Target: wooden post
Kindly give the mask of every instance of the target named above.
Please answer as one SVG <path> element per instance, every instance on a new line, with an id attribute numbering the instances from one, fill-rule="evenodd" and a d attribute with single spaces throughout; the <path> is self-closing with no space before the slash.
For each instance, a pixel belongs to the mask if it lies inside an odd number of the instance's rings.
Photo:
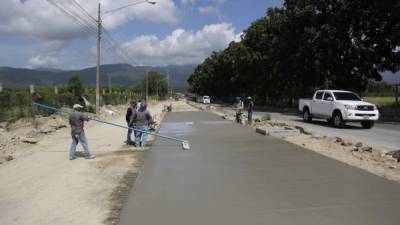
<path id="1" fill-rule="evenodd" d="M 58 95 L 58 87 L 56 86 L 54 86 L 54 91 L 55 95 Z"/>
<path id="2" fill-rule="evenodd" d="M 1 81 L 0 84 L 0 92 L 2 92 L 3 88 Z"/>
<path id="3" fill-rule="evenodd" d="M 398 85 L 395 85 L 395 100 L 397 106 L 398 104 L 399 90 L 398 91 L 400 84 L 396 84 Z"/>
<path id="4" fill-rule="evenodd" d="M 30 94 L 36 93 L 35 92 L 35 88 L 34 84 L 31 84 L 30 87 Z"/>

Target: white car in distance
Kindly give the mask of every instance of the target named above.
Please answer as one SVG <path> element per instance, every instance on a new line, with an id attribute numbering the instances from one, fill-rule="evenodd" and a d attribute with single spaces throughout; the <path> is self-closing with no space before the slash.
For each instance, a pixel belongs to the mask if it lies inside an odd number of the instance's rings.
<path id="1" fill-rule="evenodd" d="M 208 96 L 198 96 L 196 100 L 197 102 L 205 104 L 210 104 L 210 97 Z"/>

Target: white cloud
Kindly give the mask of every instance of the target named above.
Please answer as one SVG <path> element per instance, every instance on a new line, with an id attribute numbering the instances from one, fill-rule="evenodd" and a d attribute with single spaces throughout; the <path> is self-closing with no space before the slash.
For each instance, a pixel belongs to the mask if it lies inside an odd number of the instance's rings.
<path id="1" fill-rule="evenodd" d="M 44 67 L 48 68 L 52 68 L 58 66 L 59 61 L 57 57 L 53 55 L 38 55 L 34 57 L 33 56 L 30 60 L 29 58 L 29 67 L 36 68 Z"/>
<path id="2" fill-rule="evenodd" d="M 58 63 L 57 56 L 59 51 L 71 44 L 73 40 L 80 39 L 85 39 L 96 36 L 96 22 L 82 11 L 74 2 L 78 2 L 92 17 L 97 18 L 97 13 L 98 1 L 72 0 L 2 0 L 0 10 L 0 34 L 17 35 L 29 42 L 34 42 L 39 44 L 40 50 L 29 60 L 29 64 L 34 67 L 47 66 L 53 66 Z M 143 20 L 160 23 L 166 23 L 171 24 L 177 22 L 177 9 L 173 0 L 157 0 L 157 4 L 153 5 L 144 3 L 132 6 L 107 14 L 103 19 L 103 25 L 110 30 L 122 25 L 131 20 Z M 133 3 L 132 0 L 101 0 L 103 12 Z M 91 28 L 85 28 L 79 23 L 70 17 L 81 17 L 85 22 L 90 24 Z M 73 15 L 68 16 L 63 10 Z"/>
<path id="3" fill-rule="evenodd" d="M 48 1 L 44 0 L 2 0 L 0 11 L 0 32 L 21 34 L 36 38 L 40 40 L 68 40 L 89 36 L 82 28 L 82 25 L 70 18 L 79 16 L 88 22 L 96 30 L 96 23 L 91 19 L 77 6 L 72 1 L 58 0 L 52 0 Z M 125 8 L 113 13 L 106 15 L 104 22 L 108 28 L 112 29 L 125 23 L 129 20 L 137 19 L 163 23 L 173 23 L 177 21 L 176 12 L 176 7 L 173 0 L 158 0 L 156 5 L 150 5 L 145 3 Z M 130 0 L 102 0 L 102 12 L 124 6 L 133 2 Z M 97 8 L 97 4 L 93 1 L 75 0 L 85 8 L 92 16 L 96 18 Z M 72 16 L 68 16 L 60 9 L 53 4 L 73 14 Z"/>
<path id="4" fill-rule="evenodd" d="M 237 38 L 237 34 L 231 24 L 227 23 L 205 25 L 201 30 L 195 31 L 180 29 L 176 29 L 169 35 L 163 39 L 159 39 L 158 37 L 152 35 L 140 36 L 131 41 L 124 44 L 122 46 L 138 63 L 146 65 L 179 64 L 194 64 L 199 63 L 207 57 L 214 51 L 218 51 L 226 48 L 231 41 L 235 41 Z"/>
<path id="5" fill-rule="evenodd" d="M 113 12 L 105 14 L 103 21 L 106 27 L 114 28 L 125 23 L 130 20 L 139 19 L 153 22 L 174 24 L 178 21 L 177 14 L 177 10 L 176 6 L 172 0 L 157 0 L 155 5 L 150 5 L 145 3 L 136 5 L 129 7 Z M 103 0 L 103 6 L 104 12 L 113 9 L 118 8 L 121 6 L 132 4 L 132 0 Z"/>

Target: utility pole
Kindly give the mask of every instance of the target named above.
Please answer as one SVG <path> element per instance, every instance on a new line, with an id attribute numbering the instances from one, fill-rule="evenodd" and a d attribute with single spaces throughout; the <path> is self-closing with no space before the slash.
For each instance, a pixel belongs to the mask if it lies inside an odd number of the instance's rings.
<path id="1" fill-rule="evenodd" d="M 96 22 L 97 22 L 98 29 L 97 34 L 97 58 L 96 79 L 96 114 L 100 113 L 99 112 L 100 106 L 100 53 L 101 55 L 100 46 L 102 29 L 101 10 L 101 5 L 99 1 L 98 8 L 98 17 Z M 103 16 L 108 13 L 112 13 L 119 10 L 123 9 L 127 7 L 144 3 L 152 4 L 153 5 L 157 3 L 155 1 L 145 0 L 140 0 L 142 1 L 137 1 L 130 4 L 106 11 L 103 14 Z"/>
<path id="2" fill-rule="evenodd" d="M 148 104 L 148 83 L 149 69 L 147 69 L 146 76 L 146 104 Z"/>
<path id="3" fill-rule="evenodd" d="M 169 71 L 168 67 L 166 68 L 167 72 L 167 98 L 171 97 L 170 96 L 170 82 Z"/>
<path id="4" fill-rule="evenodd" d="M 399 89 L 400 83 L 398 84 L 396 84 L 395 87 L 395 100 L 397 106 L 399 104 L 398 100 L 399 94 Z"/>
<path id="5" fill-rule="evenodd" d="M 111 75 L 110 74 L 108 75 L 109 81 L 108 79 L 109 92 L 111 95 Z"/>
<path id="6" fill-rule="evenodd" d="M 101 22 L 102 24 L 101 17 L 101 5 L 99 2 L 98 7 L 98 18 L 97 23 L 98 27 L 97 38 L 97 59 L 96 78 L 96 114 L 100 113 L 99 112 L 100 102 L 100 50 L 101 32 L 102 27 Z"/>

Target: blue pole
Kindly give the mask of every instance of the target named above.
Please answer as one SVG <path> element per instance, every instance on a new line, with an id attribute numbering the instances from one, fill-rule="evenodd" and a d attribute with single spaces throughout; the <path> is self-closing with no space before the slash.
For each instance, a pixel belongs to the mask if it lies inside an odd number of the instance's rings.
<path id="1" fill-rule="evenodd" d="M 146 133 L 150 135 L 157 136 L 166 139 L 172 140 L 177 142 L 181 142 L 182 143 L 186 141 L 184 140 L 178 139 L 176 138 L 163 135 L 154 132 L 150 132 L 143 130 L 122 125 L 109 122 L 105 121 L 95 118 L 91 118 L 89 119 L 97 122 L 122 128 L 129 129 L 141 132 Z M 64 110 L 60 109 L 50 106 L 38 103 L 32 103 L 32 106 L 49 110 L 62 113 L 67 114 L 69 115 L 70 113 Z"/>

